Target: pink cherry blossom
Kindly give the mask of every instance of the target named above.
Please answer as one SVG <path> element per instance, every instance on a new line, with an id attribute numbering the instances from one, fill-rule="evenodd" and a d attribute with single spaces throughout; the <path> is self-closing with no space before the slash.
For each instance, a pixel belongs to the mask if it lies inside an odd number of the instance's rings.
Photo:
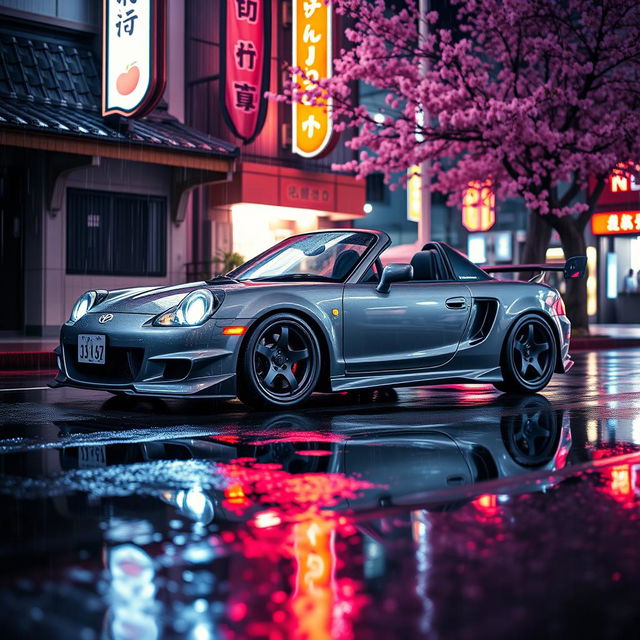
<path id="1" fill-rule="evenodd" d="M 606 177 L 619 163 L 640 158 L 640 2 L 629 0 L 451 0 L 457 12 L 455 29 L 433 11 L 422 17 L 414 0 L 406 0 L 400 8 L 390 9 L 384 0 L 333 0 L 336 11 L 352 25 L 344 32 L 349 44 L 334 62 L 334 75 L 304 93 L 290 82 L 279 99 L 320 101 L 329 95 L 333 100 L 332 117 L 339 131 L 350 129 L 355 133 L 345 144 L 359 152 L 359 158 L 336 167 L 362 176 L 381 171 L 389 183 L 405 175 L 408 167 L 430 160 L 432 188 L 448 194 L 450 203 L 457 204 L 466 185 L 473 180 L 491 180 L 498 197 L 521 196 L 532 213 L 542 216 L 559 232 L 566 253 L 584 250 L 583 232 Z M 358 82 L 379 89 L 386 97 L 381 124 L 356 100 Z M 430 24 L 427 37 L 420 36 L 420 21 Z M 415 117 L 421 110 L 429 115 L 422 124 Z M 584 286 L 571 283 L 570 290 Z M 303 76 L 303 69 L 290 70 Z"/>

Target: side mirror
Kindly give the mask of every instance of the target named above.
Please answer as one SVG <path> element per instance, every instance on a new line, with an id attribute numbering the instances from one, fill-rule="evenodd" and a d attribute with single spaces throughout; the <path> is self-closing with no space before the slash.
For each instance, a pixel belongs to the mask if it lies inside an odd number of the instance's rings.
<path id="1" fill-rule="evenodd" d="M 413 268 L 410 264 L 394 263 L 384 267 L 379 284 L 376 288 L 376 291 L 383 294 L 387 294 L 389 292 L 391 283 L 393 282 L 410 281 L 413 277 Z"/>

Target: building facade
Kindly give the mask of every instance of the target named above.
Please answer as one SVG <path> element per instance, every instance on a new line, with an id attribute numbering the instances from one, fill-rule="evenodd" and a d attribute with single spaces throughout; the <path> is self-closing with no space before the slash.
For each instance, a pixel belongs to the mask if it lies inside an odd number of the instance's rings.
<path id="1" fill-rule="evenodd" d="M 270 100 L 264 100 L 264 125 L 257 136 L 247 144 L 233 133 L 221 113 L 225 87 L 231 84 L 229 69 L 237 64 L 223 50 L 230 27 L 223 13 L 228 5 L 220 0 L 191 0 L 185 4 L 186 40 L 186 84 L 187 122 L 193 127 L 240 146 L 240 156 L 230 183 L 210 185 L 199 190 L 197 220 L 199 245 L 194 247 L 196 259 L 205 262 L 217 254 L 234 251 L 247 258 L 291 234 L 319 228 L 352 225 L 352 221 L 364 216 L 365 184 L 352 176 L 332 171 L 332 165 L 354 158 L 353 153 L 344 146 L 345 133 L 317 157 L 304 157 L 293 152 L 292 106 Z M 266 0 L 264 10 L 270 10 L 270 27 L 268 37 L 268 91 L 281 94 L 288 76 L 283 65 L 292 61 L 292 43 L 303 26 L 294 24 L 294 3 L 290 1 Z M 332 58 L 341 46 L 342 29 L 335 15 L 330 51 Z M 252 0 L 228 0 L 238 15 L 252 10 Z M 314 38 L 320 44 L 328 34 L 318 31 Z"/>
<path id="2" fill-rule="evenodd" d="M 161 286 L 222 270 L 226 255 L 235 252 L 247 258 L 288 235 L 305 230 L 350 224 L 363 215 L 364 182 L 331 170 L 332 163 L 352 158 L 340 143 L 317 158 L 292 154 L 291 106 L 265 101 L 264 126 L 249 144 L 235 135 L 222 114 L 224 57 L 220 52 L 228 27 L 220 0 L 169 0 L 166 4 L 166 87 L 154 109 L 142 117 L 102 116 L 103 13 L 110 0 L 93 0 L 0 0 L 0 280 L 5 299 L 16 301 L 0 320 L 0 331 L 54 337 L 77 297 L 87 289 L 110 289 L 133 286 Z M 283 90 L 283 62 L 292 60 L 292 3 L 272 1 L 266 55 L 270 92 Z M 242 0 L 246 10 L 253 11 L 255 0 Z M 127 4 L 113 1 L 114 12 Z M 334 37 L 330 53 L 340 44 Z M 141 8 L 135 2 L 126 11 Z"/>

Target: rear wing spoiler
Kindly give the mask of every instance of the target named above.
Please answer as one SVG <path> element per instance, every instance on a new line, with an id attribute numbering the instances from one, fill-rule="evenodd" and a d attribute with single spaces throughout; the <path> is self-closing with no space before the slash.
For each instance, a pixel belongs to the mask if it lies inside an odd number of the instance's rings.
<path id="1" fill-rule="evenodd" d="M 536 264 L 514 265 L 501 265 L 481 267 L 486 273 L 501 272 L 563 272 L 565 279 L 583 278 L 586 274 L 587 260 L 587 256 L 575 256 L 568 259 L 564 265 L 556 264 Z"/>

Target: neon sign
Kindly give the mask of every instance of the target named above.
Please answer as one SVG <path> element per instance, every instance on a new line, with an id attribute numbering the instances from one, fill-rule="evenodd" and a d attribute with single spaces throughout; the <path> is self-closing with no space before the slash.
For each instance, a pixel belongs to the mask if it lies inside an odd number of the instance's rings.
<path id="1" fill-rule="evenodd" d="M 640 210 L 635 211 L 603 212 L 593 214 L 591 218 L 591 230 L 594 235 L 627 235 L 631 234 L 636 235 L 640 235 Z"/>
<path id="2" fill-rule="evenodd" d="M 636 172 L 640 169 L 640 165 L 635 165 L 630 162 L 624 164 L 618 165 L 611 173 L 607 180 L 607 185 L 611 193 L 626 193 L 640 191 L 640 185 Z"/>
<path id="3" fill-rule="evenodd" d="M 222 60 L 221 64 L 222 84 L 222 111 L 226 124 L 235 136 L 242 139 L 245 145 L 251 143 L 262 129 L 266 117 L 267 101 L 264 95 L 269 87 L 269 65 L 271 25 L 271 0 L 223 0 L 221 4 L 221 42 Z"/>
<path id="4" fill-rule="evenodd" d="M 597 206 L 599 211 L 605 211 L 614 204 L 614 208 L 636 208 L 640 203 L 640 165 L 629 162 L 625 163 L 621 163 L 613 169 L 606 180 L 601 194 L 598 199 Z M 589 181 L 589 191 L 592 192 L 597 186 L 596 179 L 592 176 Z"/>
<path id="5" fill-rule="evenodd" d="M 294 85 L 300 90 L 313 89 L 316 80 L 330 77 L 332 73 L 332 6 L 330 1 L 326 5 L 323 0 L 293 0 L 293 66 L 304 71 L 306 78 L 294 77 Z M 306 98 L 302 103 L 292 102 L 292 152 L 305 157 L 316 157 L 327 151 L 333 134 L 332 120 L 330 116 L 331 100 L 327 99 L 319 104 L 311 104 Z"/>
<path id="6" fill-rule="evenodd" d="M 117 114 L 127 117 L 141 117 L 153 109 L 163 94 L 166 82 L 166 0 L 103 0 L 102 116 Z"/>
<path id="7" fill-rule="evenodd" d="M 482 183 L 478 181 L 474 181 L 469 183 L 468 187 L 463 194 L 462 215 L 462 224 L 468 231 L 472 232 L 487 231 L 495 224 L 496 216 L 496 212 L 495 195 L 489 181 Z"/>

